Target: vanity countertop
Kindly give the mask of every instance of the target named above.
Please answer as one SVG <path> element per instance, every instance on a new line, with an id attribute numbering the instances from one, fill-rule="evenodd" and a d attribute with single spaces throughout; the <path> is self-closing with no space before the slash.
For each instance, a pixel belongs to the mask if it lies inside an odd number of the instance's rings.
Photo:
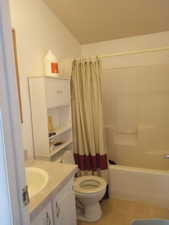
<path id="1" fill-rule="evenodd" d="M 31 198 L 28 207 L 30 214 L 31 218 L 34 214 L 36 214 L 39 207 L 40 209 L 44 203 L 49 200 L 53 193 L 55 193 L 60 190 L 61 190 L 64 185 L 77 171 L 78 169 L 76 165 L 70 164 L 64 164 L 53 161 L 46 161 L 34 160 L 32 161 L 27 161 L 25 166 L 28 167 L 34 167 L 39 168 L 45 170 L 48 174 L 49 178 L 48 183 L 43 190 L 38 193 L 38 194 Z"/>

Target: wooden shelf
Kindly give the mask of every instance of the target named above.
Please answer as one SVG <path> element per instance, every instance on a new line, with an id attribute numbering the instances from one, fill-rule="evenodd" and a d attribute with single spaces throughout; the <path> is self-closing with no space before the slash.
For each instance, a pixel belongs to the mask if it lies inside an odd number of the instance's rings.
<path id="1" fill-rule="evenodd" d="M 58 130 L 55 135 L 54 135 L 50 137 L 49 136 L 49 140 L 53 140 L 54 139 L 60 135 L 61 135 L 67 132 L 72 129 L 71 125 L 67 126 L 66 126 Z"/>
<path id="2" fill-rule="evenodd" d="M 72 140 L 69 140 L 64 143 L 58 146 L 53 150 L 49 153 L 50 157 L 51 157 L 62 150 L 63 149 L 68 146 L 72 143 Z"/>
<path id="3" fill-rule="evenodd" d="M 53 158 L 55 156 L 65 148 L 71 144 L 72 144 L 72 140 L 69 140 L 64 143 L 58 146 L 53 150 L 49 153 L 47 154 L 41 154 L 36 157 L 39 159 L 43 159 L 52 160 L 52 156 Z"/>
<path id="4" fill-rule="evenodd" d="M 66 107 L 70 107 L 71 106 L 69 102 L 68 104 L 65 104 L 61 105 L 63 104 L 53 107 L 47 107 L 47 109 L 48 111 L 60 108 Z"/>
<path id="5" fill-rule="evenodd" d="M 37 75 L 33 76 L 29 76 L 29 78 L 49 78 L 53 79 L 66 80 L 70 80 L 70 76 L 65 75 L 61 74 L 57 75 L 59 76 L 52 75 L 54 76 L 50 75 L 37 76 L 39 75 L 35 76 Z"/>

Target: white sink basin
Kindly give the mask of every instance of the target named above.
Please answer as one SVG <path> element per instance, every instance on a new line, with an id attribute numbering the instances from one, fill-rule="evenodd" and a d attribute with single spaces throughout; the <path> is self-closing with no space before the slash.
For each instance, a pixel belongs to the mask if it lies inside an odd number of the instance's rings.
<path id="1" fill-rule="evenodd" d="M 48 173 L 44 170 L 39 168 L 33 167 L 27 167 L 26 170 L 26 179 L 28 187 L 29 197 L 31 198 L 37 194 L 47 185 L 48 181 Z"/>

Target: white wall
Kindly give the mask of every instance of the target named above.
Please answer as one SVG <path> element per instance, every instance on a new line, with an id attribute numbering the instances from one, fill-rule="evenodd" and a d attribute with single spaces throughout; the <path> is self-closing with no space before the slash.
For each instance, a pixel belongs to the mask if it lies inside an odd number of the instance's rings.
<path id="1" fill-rule="evenodd" d="M 105 118 L 105 128 L 109 153 L 111 159 L 122 165 L 158 169 L 169 169 L 167 160 L 163 160 L 163 156 L 169 152 L 169 129 L 167 124 L 169 124 L 169 106 L 168 102 L 169 96 L 169 51 L 164 52 L 150 53 L 128 56 L 121 56 L 103 59 L 103 75 L 102 79 L 103 95 L 103 107 Z M 82 45 L 82 54 L 86 56 L 105 55 L 115 52 L 119 52 L 149 48 L 155 48 L 169 46 L 169 32 L 164 32 L 160 33 L 103 42 L 86 45 Z"/>
<path id="2" fill-rule="evenodd" d="M 108 41 L 100 42 L 84 45 L 82 45 L 82 55 L 87 55 L 85 56 L 92 55 L 109 54 L 123 51 L 136 50 L 138 50 L 146 48 L 153 48 L 160 47 L 169 46 L 169 31 L 165 31 L 167 32 L 163 32 L 145 35 L 131 37 L 113 40 Z"/>
<path id="3" fill-rule="evenodd" d="M 134 50 L 139 50 L 149 48 L 155 48 L 169 46 L 169 31 L 165 32 L 164 32 L 146 35 L 132 37 L 120 39 L 109 41 L 101 42 L 85 45 L 82 46 L 82 55 L 85 56 L 106 55 L 110 55 L 109 54 L 127 51 Z M 169 62 L 168 61 L 169 50 L 168 52 L 148 53 L 139 55 L 125 56 L 121 56 L 103 59 L 103 65 L 104 69 L 110 69 L 113 67 L 124 67 L 129 66 L 153 64 L 165 63 Z"/>
<path id="4" fill-rule="evenodd" d="M 21 83 L 21 92 L 22 96 L 24 124 L 23 125 L 23 133 L 24 145 L 25 149 L 29 151 L 29 156 L 31 156 L 33 147 L 32 142 L 32 134 L 31 125 L 30 110 L 28 94 L 27 81 L 27 77 L 33 75 L 43 75 L 43 58 L 46 53 L 48 49 L 52 49 L 58 59 L 63 59 L 68 58 L 75 57 L 79 56 L 81 52 L 81 48 L 79 43 L 67 29 L 56 17 L 53 13 L 45 4 L 42 0 L 10 0 L 11 12 L 12 26 L 16 31 L 17 47 L 19 64 L 19 68 Z"/>
<path id="5" fill-rule="evenodd" d="M 104 73 L 102 81 L 104 104 L 105 123 L 107 134 L 108 145 L 111 159 L 122 165 L 125 165 L 137 167 L 159 169 L 164 169 L 168 170 L 169 168 L 168 160 L 163 159 L 163 156 L 169 152 L 169 72 L 169 63 L 167 64 L 161 64 L 119 68 L 106 71 Z"/>

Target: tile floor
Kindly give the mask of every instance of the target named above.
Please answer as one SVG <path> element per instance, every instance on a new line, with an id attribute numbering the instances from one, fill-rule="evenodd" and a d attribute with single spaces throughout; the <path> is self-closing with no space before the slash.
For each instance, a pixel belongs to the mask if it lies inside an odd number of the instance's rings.
<path id="1" fill-rule="evenodd" d="M 135 202 L 124 200 L 109 199 L 102 202 L 102 206 L 103 214 L 102 218 L 97 222 L 93 223 L 90 223 L 78 221 L 78 225 L 130 225 L 132 221 L 132 220 L 140 218 L 156 218 L 169 219 L 169 209 L 164 209 L 154 206 L 147 204 Z"/>

